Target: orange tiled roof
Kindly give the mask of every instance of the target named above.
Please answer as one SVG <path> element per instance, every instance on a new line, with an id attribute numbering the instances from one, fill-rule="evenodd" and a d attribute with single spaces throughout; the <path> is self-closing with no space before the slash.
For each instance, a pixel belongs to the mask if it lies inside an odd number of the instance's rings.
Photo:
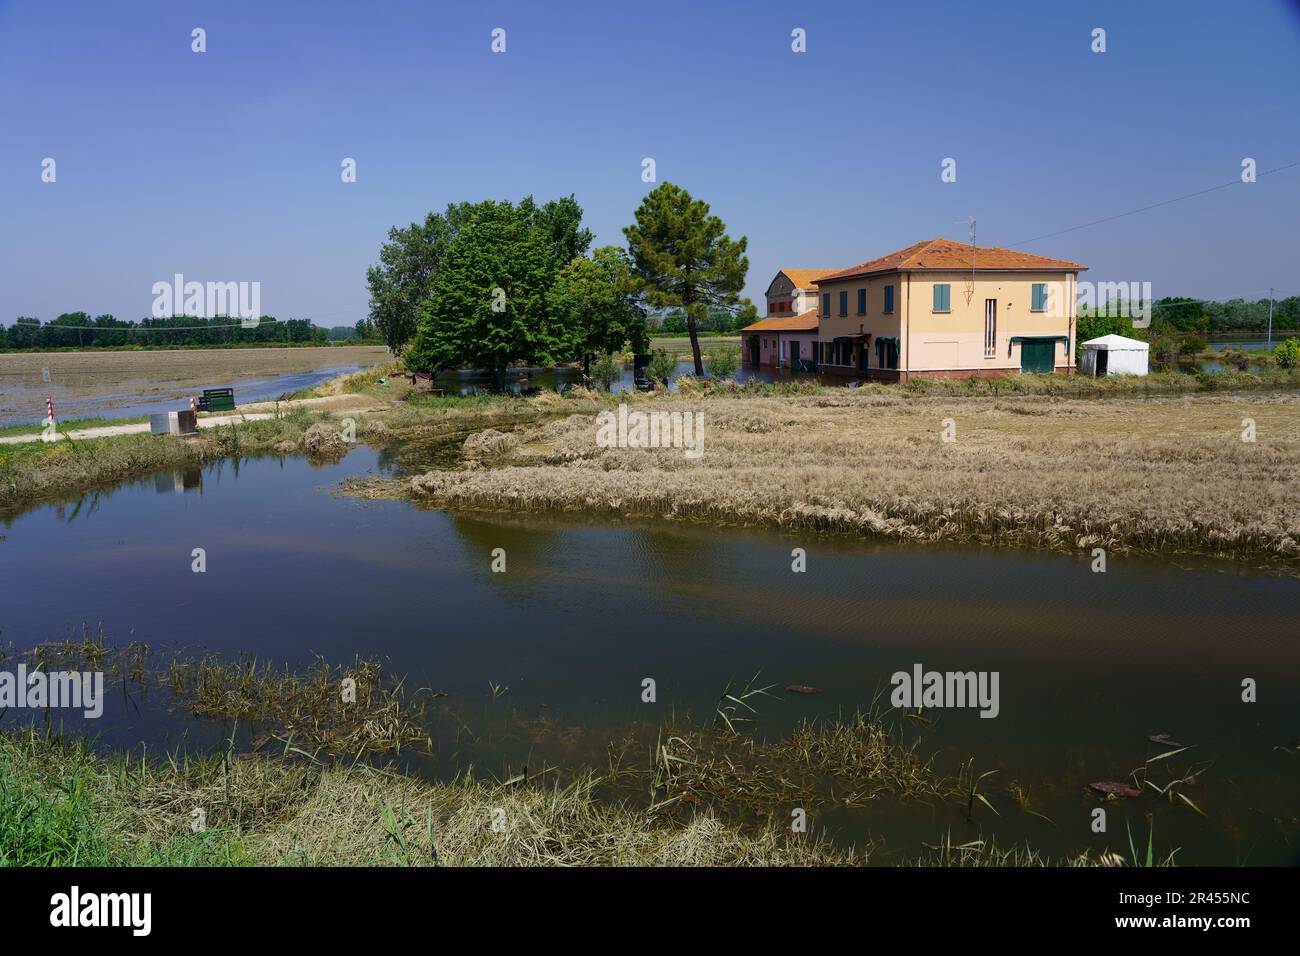
<path id="1" fill-rule="evenodd" d="M 810 310 L 798 315 L 784 316 L 769 316 L 741 329 L 740 332 L 772 332 L 787 331 L 794 332 L 819 330 L 817 310 Z"/>
<path id="2" fill-rule="evenodd" d="M 962 271 L 972 269 L 972 250 L 971 245 L 940 238 L 920 242 L 850 268 L 819 276 L 814 282 L 824 282 L 894 271 Z M 1087 267 L 1077 263 L 996 247 L 975 247 L 973 268 L 978 271 L 1085 271 Z"/>
<path id="3" fill-rule="evenodd" d="M 838 271 L 834 269 L 781 269 L 780 272 L 787 276 L 798 289 L 809 290 L 815 290 L 814 280 Z"/>

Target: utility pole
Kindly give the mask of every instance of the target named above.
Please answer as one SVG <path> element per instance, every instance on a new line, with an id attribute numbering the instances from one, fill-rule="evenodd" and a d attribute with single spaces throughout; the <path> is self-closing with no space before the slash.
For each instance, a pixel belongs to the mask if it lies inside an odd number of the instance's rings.
<path id="1" fill-rule="evenodd" d="M 1269 291 L 1270 295 L 1270 303 L 1268 325 L 1268 337 L 1267 346 L 1270 350 L 1272 347 L 1272 328 L 1274 301 L 1274 288 L 1270 287 Z"/>

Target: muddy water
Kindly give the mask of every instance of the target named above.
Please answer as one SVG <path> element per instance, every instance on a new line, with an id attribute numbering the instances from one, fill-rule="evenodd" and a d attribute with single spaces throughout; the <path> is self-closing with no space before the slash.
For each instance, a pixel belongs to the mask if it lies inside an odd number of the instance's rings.
<path id="1" fill-rule="evenodd" d="M 756 674 L 777 696 L 761 700 L 754 733 L 780 734 L 797 720 L 865 708 L 898 670 L 997 671 L 999 715 L 985 720 L 974 710 L 929 711 L 934 726 L 910 731 L 948 774 L 973 756 L 998 816 L 882 800 L 859 812 L 830 814 L 817 822 L 844 839 L 882 841 L 881 862 L 898 860 L 950 832 L 953 842 L 995 836 L 1002 845 L 1024 840 L 1053 855 L 1107 847 L 1127 853 L 1126 818 L 1141 843 L 1153 811 L 1157 852 L 1179 847 L 1183 864 L 1291 864 L 1299 861 L 1300 757 L 1279 748 L 1300 739 L 1300 582 L 1217 562 L 1135 560 L 1112 554 L 1105 574 L 1092 573 L 1088 559 L 1012 551 L 926 547 L 663 524 L 450 515 L 397 502 L 362 502 L 333 493 L 342 477 L 391 471 L 388 457 L 363 447 L 336 465 L 316 469 L 300 458 L 224 462 L 190 474 L 164 475 L 8 519 L 0 546 L 0 640 L 21 649 L 102 624 L 108 638 L 305 664 L 317 653 L 338 664 L 360 655 L 383 657 L 414 686 L 444 691 L 470 715 L 471 737 L 434 728 L 437 750 L 426 771 L 446 776 L 469 764 L 500 773 L 512 766 L 604 759 L 606 742 L 631 722 L 662 721 L 673 711 L 709 715 L 724 685 Z M 1108 835 L 1093 834 L 1088 781 L 1121 779 L 1159 749 L 1146 738 L 1162 732 L 1195 749 L 1156 768 L 1199 769 L 1189 793 L 1207 816 L 1148 797 L 1111 806 Z M 107 747 L 212 744 L 227 730 L 178 717 L 155 693 L 111 700 L 104 717 L 88 727 Z M 507 714 L 571 730 L 536 739 L 508 728 Z M 1014 782 L 1051 823 L 1021 811 L 1007 788 Z M 1258 703 L 1241 702 L 1241 681 L 1258 680 Z M 791 572 L 791 550 L 807 549 L 807 572 Z M 657 703 L 641 702 L 643 679 L 657 681 Z M 506 549 L 506 573 L 489 570 L 494 548 Z M 206 551 L 207 572 L 191 572 L 192 549 Z M 819 688 L 812 696 L 781 692 L 793 683 Z"/>

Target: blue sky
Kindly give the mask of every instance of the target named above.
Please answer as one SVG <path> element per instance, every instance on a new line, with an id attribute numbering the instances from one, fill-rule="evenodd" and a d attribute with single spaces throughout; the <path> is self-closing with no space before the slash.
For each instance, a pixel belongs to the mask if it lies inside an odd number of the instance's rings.
<path id="1" fill-rule="evenodd" d="M 281 318 L 310 317 L 322 325 L 351 324 L 367 312 L 364 276 L 388 230 L 460 199 L 578 196 L 598 244 L 617 243 L 645 191 L 640 160 L 654 157 L 658 174 L 708 201 L 734 234 L 749 236 L 749 294 L 757 301 L 778 267 L 844 267 L 926 237 L 966 238 L 961 219 L 977 217 L 981 245 L 1009 245 L 1239 178 L 1241 159 L 1253 156 L 1262 171 L 1300 160 L 1300 2 L 1287 0 L 1234 3 L 892 3 L 839 2 L 469 3 L 16 2 L 0 0 L 0 321 L 79 310 L 135 319 L 149 314 L 153 282 L 172 278 L 261 282 L 263 311 Z M 1020 247 L 1085 263 L 1096 281 L 1150 280 L 1155 296 L 1260 297 L 1269 286 L 1300 294 L 1300 171 L 1298 167 L 1147 212 Z M 358 183 L 340 182 L 342 158 L 357 159 Z M 507 53 L 490 53 L 490 31 L 506 29 Z M 207 53 L 191 53 L 191 29 L 207 30 Z M 957 183 L 940 182 L 940 163 L 957 159 Z M 1107 53 L 1089 50 L 1094 27 L 1107 30 Z M 44 157 L 57 160 L 57 183 L 39 180 Z M 807 53 L 792 53 L 790 32 L 807 30 Z"/>

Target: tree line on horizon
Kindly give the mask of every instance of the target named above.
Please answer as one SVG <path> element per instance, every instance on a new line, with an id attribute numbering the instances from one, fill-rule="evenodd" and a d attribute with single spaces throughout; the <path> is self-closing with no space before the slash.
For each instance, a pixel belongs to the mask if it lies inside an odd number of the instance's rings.
<path id="1" fill-rule="evenodd" d="M 87 312 L 69 312 L 45 324 L 32 317 L 20 317 L 9 327 L 0 326 L 0 349 L 14 350 L 35 349 L 205 346 L 210 347 L 262 344 L 328 344 L 330 332 L 307 319 L 278 320 L 264 315 L 256 327 L 244 328 L 237 317 L 220 316 L 209 318 L 182 315 L 166 318 L 146 318 L 137 322 L 122 320 L 108 314 L 93 317 Z M 363 331 L 373 340 L 374 331 L 368 320 L 362 320 L 355 329 L 360 339 Z"/>

